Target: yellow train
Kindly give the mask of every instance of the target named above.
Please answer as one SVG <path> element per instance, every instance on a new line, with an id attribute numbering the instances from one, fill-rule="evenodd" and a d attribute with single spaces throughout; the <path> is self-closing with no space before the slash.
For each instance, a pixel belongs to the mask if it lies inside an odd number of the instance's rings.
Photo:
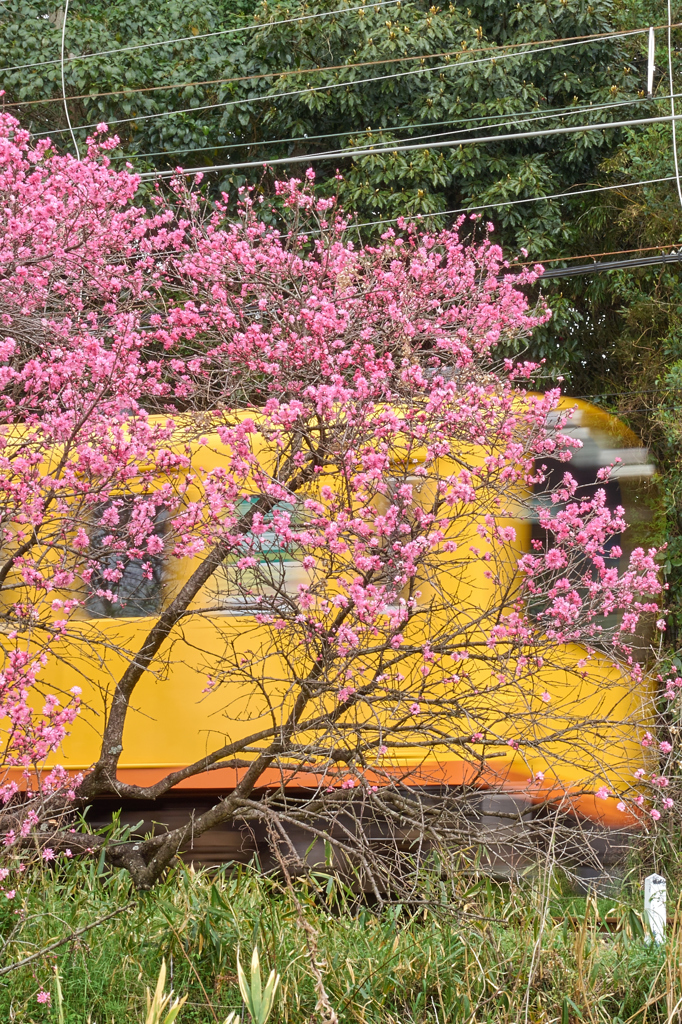
<path id="1" fill-rule="evenodd" d="M 125 728 L 118 780 L 146 787 L 196 761 L 224 743 L 249 734 L 286 700 L 287 683 L 272 663 L 272 651 L 265 657 L 268 667 L 252 687 L 211 686 L 225 664 L 228 645 L 230 666 L 259 649 L 265 627 L 258 621 L 257 606 L 244 596 L 244 577 L 238 594 L 232 585 L 230 565 L 222 567 L 194 600 L 190 612 L 173 632 L 162 659 L 138 684 Z M 471 726 L 475 736 L 481 720 L 495 718 L 494 743 L 487 743 L 485 770 L 476 769 L 476 739 L 462 757 L 455 756 L 452 745 L 432 745 L 427 757 L 417 743 L 397 745 L 375 763 L 365 776 L 380 785 L 382 778 L 395 777 L 412 786 L 470 785 L 522 793 L 531 806 L 569 793 L 571 810 L 615 829 L 627 822 L 613 798 L 595 798 L 597 781 L 621 790 L 644 760 L 641 744 L 642 692 L 636 693 L 616 665 L 594 653 L 582 680 L 571 669 L 584 653 L 572 646 L 564 649 L 565 670 L 559 656 L 544 670 L 543 681 L 565 721 L 614 719 L 613 732 L 600 731 L 593 764 L 576 755 L 569 738 L 554 741 L 551 760 L 541 743 L 536 753 L 516 750 L 507 740 L 516 711 L 504 696 L 481 697 L 480 719 Z M 148 558 L 145 572 L 132 562 L 115 595 L 89 596 L 75 616 L 79 635 L 64 642 L 47 668 L 43 686 L 67 693 L 75 683 L 83 689 L 83 710 L 62 748 L 49 759 L 75 773 L 87 771 L 99 755 L 102 730 L 115 684 L 160 611 L 197 566 L 199 556 L 175 560 L 172 565 Z M 640 441 L 622 422 L 587 402 L 562 399 L 560 409 L 577 407 L 566 433 L 579 438 L 583 445 L 574 455 L 569 470 L 588 490 L 599 468 L 620 459 L 606 486 L 610 505 L 623 505 L 631 528 L 621 542 L 624 559 L 632 547 L 643 542 L 650 527 L 647 498 L 654 470 Z M 151 814 L 169 823 L 190 806 L 202 806 L 235 786 L 245 767 L 221 767 L 181 781 Z M 260 555 L 280 575 L 272 584 L 293 595 L 310 578 L 303 562 L 280 551 L 264 537 Z M 484 565 L 472 564 L 451 595 L 453 604 L 484 605 L 489 588 Z M 217 435 L 192 449 L 205 472 L 220 466 L 223 449 Z M 528 551 L 539 528 L 529 516 L 517 521 L 513 555 Z M 288 777 L 288 786 L 304 788 L 321 784 L 313 762 L 308 762 Z M 216 859 L 220 845 L 233 857 L 235 843 L 224 835 L 204 842 L 207 858 Z M 467 683 L 483 695 L 491 689 L 484 668 L 478 667 Z M 280 783 L 281 771 L 273 769 L 260 781 L 265 786 Z M 538 737 L 546 736 L 559 719 L 550 717 L 538 729 Z M 94 546 L 99 541 L 96 529 L 90 538 Z M 160 515 L 158 532 L 166 528 Z"/>

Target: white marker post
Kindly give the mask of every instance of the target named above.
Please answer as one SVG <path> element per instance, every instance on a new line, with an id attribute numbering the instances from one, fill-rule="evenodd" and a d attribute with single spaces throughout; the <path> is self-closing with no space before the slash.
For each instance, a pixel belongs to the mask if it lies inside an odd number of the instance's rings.
<path id="1" fill-rule="evenodd" d="M 651 937 L 656 944 L 661 944 L 665 943 L 666 925 L 666 881 L 661 875 L 653 874 L 645 878 L 644 889 L 644 915 L 651 933 Z"/>
<path id="2" fill-rule="evenodd" d="M 653 27 L 649 27 L 648 44 L 648 56 L 647 79 L 647 92 L 648 96 L 652 96 L 653 92 L 653 86 L 655 62 L 655 33 Z"/>

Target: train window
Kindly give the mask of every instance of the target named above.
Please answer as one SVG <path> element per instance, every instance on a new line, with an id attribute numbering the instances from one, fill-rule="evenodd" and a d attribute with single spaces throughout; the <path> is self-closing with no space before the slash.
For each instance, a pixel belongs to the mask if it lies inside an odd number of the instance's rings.
<path id="1" fill-rule="evenodd" d="M 299 585 L 309 583 L 309 574 L 302 564 L 295 544 L 285 542 L 274 526 L 280 516 L 294 526 L 298 517 L 296 507 L 292 502 L 280 501 L 264 518 L 265 523 L 273 526 L 258 535 L 251 532 L 245 535 L 243 550 L 225 560 L 208 585 L 213 610 L 232 615 L 247 615 L 259 610 L 266 611 L 286 606 L 286 597 L 298 597 Z M 254 497 L 242 503 L 239 511 L 244 515 L 258 498 Z M 255 564 L 240 568 L 239 563 L 245 556 L 255 560 Z"/>
<path id="2" fill-rule="evenodd" d="M 163 600 L 163 576 L 164 562 L 162 554 L 146 554 L 142 557 L 129 557 L 125 549 L 130 546 L 129 531 L 132 515 L 140 499 L 130 496 L 110 500 L 99 511 L 90 532 L 90 557 L 97 564 L 90 581 L 91 593 L 85 602 L 85 609 L 95 618 L 126 618 L 152 616 L 160 613 Z M 154 519 L 154 535 L 162 538 L 167 529 L 168 515 L 165 510 L 158 510 Z"/>

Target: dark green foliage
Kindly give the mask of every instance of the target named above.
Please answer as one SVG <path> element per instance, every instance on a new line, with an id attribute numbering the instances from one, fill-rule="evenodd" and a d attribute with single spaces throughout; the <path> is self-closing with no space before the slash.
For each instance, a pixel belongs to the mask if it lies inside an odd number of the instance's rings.
<path id="1" fill-rule="evenodd" d="M 444 139 L 623 118 L 642 108 L 642 103 L 588 113 L 580 108 L 636 99 L 642 84 L 641 60 L 619 40 L 602 40 L 556 49 L 532 46 L 520 56 L 509 56 L 520 44 L 610 31 L 617 10 L 611 0 L 551 0 L 540 5 L 532 0 L 471 0 L 470 4 L 399 3 L 347 13 L 67 64 L 66 79 L 69 107 L 74 126 L 109 121 L 121 137 L 123 149 L 141 167 L 197 166 L 395 143 L 439 132 Z M 617 144 L 619 135 L 611 130 L 504 143 L 338 158 L 317 165 L 319 178 L 340 193 L 344 205 L 364 220 L 438 211 L 559 192 L 590 180 Z M 67 25 L 68 53 L 80 53 L 332 11 L 344 5 L 338 0 L 239 6 L 238 0 L 202 4 L 166 2 L 97 4 L 73 0 Z M 0 14 L 0 67 L 58 57 L 62 17 L 35 0 L 6 0 Z M 515 249 L 524 245 L 538 258 L 561 253 L 570 242 L 574 211 L 558 202 L 490 209 L 503 241 Z M 3 75 L 8 100 L 28 104 L 13 109 L 33 131 L 64 130 L 60 69 L 56 63 L 45 68 L 19 69 Z M 229 189 L 247 180 L 260 180 L 261 168 L 210 176 L 210 186 Z M 560 112 L 552 121 L 536 120 L 549 112 Z M 122 89 L 157 89 L 121 95 Z M 56 101 L 27 105 L 48 95 Z M 54 137 L 70 147 L 68 133 Z M 333 178 L 338 166 L 344 175 L 340 183 Z M 183 108 L 184 113 L 152 117 Z M 93 96 L 112 90 L 117 96 Z"/>
<path id="2" fill-rule="evenodd" d="M 668 543 L 662 563 L 670 589 L 666 601 L 670 609 L 668 643 L 678 648 L 682 623 L 682 272 L 681 264 L 596 274 L 549 283 L 543 290 L 555 313 L 553 322 L 532 340 L 531 355 L 546 357 L 551 375 L 564 374 L 568 393 L 587 397 L 623 417 L 649 444 L 659 468 L 655 529 L 644 543 Z M 638 187 L 637 182 L 674 176 L 672 129 L 669 123 L 625 130 L 615 151 L 601 163 L 594 183 L 616 188 L 575 201 L 573 231 L 564 255 L 583 254 L 577 262 L 590 262 L 586 254 L 631 251 L 631 255 L 653 255 L 679 247 L 682 242 L 682 210 L 675 182 L 669 180 Z M 666 22 L 666 5 L 635 1 L 621 7 L 619 25 L 623 28 Z M 655 96 L 669 96 L 666 31 L 657 32 Z M 679 93 L 682 81 L 682 29 L 672 32 L 674 90 Z M 633 37 L 624 44 L 632 65 L 644 58 L 645 37 Z M 680 20 L 682 8 L 676 2 L 672 8 L 673 22 Z M 670 113 L 669 99 L 659 103 L 657 113 Z M 682 130 L 678 124 L 678 150 L 682 153 Z"/>

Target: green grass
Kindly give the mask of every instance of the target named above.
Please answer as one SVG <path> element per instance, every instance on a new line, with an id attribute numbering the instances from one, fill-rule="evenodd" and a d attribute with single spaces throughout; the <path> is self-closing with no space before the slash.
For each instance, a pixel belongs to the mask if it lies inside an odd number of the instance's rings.
<path id="1" fill-rule="evenodd" d="M 680 995 L 680 979 L 667 966 L 665 951 L 646 945 L 637 913 L 628 904 L 563 897 L 557 886 L 550 893 L 537 881 L 518 886 L 499 886 L 487 879 L 457 878 L 446 884 L 436 876 L 425 876 L 420 905 L 371 909 L 324 875 L 295 883 L 294 891 L 247 868 L 198 873 L 177 868 L 151 893 L 135 894 L 124 872 L 98 874 L 97 864 L 71 862 L 52 870 L 35 870 L 16 897 L 0 905 L 1 966 L 16 962 L 72 931 L 123 907 L 125 911 L 33 963 L 0 978 L 0 1020 L 22 1024 L 57 1021 L 57 1010 L 35 1002 L 40 985 L 54 993 L 54 965 L 58 967 L 63 987 L 65 1024 L 132 1024 L 144 1021 L 145 987 L 154 987 L 162 958 L 166 959 L 176 994 L 189 996 L 177 1024 L 222 1022 L 230 1010 L 242 1008 L 236 977 L 237 947 L 245 963 L 258 943 L 265 972 L 274 966 L 283 978 L 272 1021 L 298 1023 L 325 1019 L 317 1010 L 320 979 L 340 1022 L 508 1024 L 573 1021 L 652 1024 L 665 1021 Z M 618 919 L 620 930 L 614 934 L 604 931 L 603 918 Z M 671 960 L 680 960 L 676 936 Z"/>

